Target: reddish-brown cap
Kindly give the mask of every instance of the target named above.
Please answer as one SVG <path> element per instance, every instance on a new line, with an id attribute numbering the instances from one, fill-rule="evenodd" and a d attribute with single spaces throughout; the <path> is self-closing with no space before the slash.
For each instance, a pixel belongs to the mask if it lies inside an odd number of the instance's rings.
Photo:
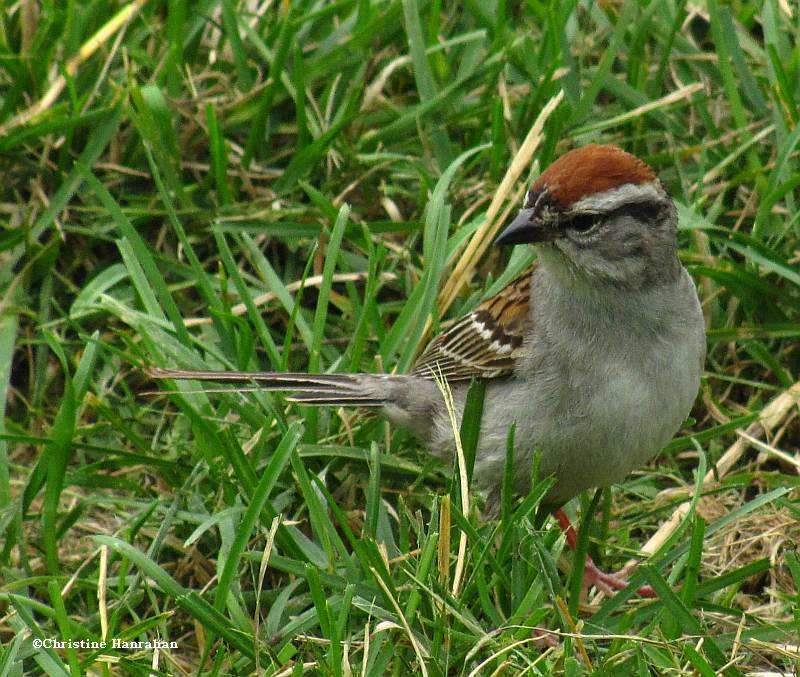
<path id="1" fill-rule="evenodd" d="M 546 188 L 549 198 L 562 208 L 567 208 L 582 198 L 614 189 L 627 184 L 640 185 L 658 180 L 656 174 L 645 162 L 614 145 L 603 145 L 591 144 L 570 151 L 560 157 L 546 169 L 532 186 L 532 190 L 540 190 Z"/>

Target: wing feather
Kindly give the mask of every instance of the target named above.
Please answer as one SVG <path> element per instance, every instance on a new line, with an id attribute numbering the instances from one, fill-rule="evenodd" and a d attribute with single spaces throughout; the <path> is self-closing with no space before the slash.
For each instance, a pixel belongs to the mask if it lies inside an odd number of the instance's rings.
<path id="1" fill-rule="evenodd" d="M 428 378 L 439 374 L 448 381 L 468 380 L 474 377 L 485 378 L 496 378 L 510 374 L 523 346 L 523 341 L 532 321 L 531 312 L 530 285 L 534 264 L 496 295 L 484 301 L 471 313 L 451 326 L 432 340 L 415 363 L 412 374 Z"/>

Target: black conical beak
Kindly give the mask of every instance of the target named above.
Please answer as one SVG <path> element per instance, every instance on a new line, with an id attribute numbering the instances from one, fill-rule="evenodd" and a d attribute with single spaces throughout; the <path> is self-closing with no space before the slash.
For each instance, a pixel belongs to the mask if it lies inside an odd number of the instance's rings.
<path id="1" fill-rule="evenodd" d="M 536 208 L 527 208 L 521 210 L 495 241 L 495 245 L 510 245 L 543 242 L 553 240 L 558 234 L 551 224 L 543 222 L 536 212 Z"/>

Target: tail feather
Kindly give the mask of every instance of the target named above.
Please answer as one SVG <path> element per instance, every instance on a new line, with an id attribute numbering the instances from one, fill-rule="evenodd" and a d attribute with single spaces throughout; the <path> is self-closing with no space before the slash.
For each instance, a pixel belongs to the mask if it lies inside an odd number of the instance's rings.
<path id="1" fill-rule="evenodd" d="M 374 388 L 369 387 L 376 377 L 365 374 L 320 374 L 261 372 L 213 371 L 200 371 L 169 369 L 152 367 L 145 370 L 148 375 L 156 379 L 196 380 L 220 383 L 247 384 L 264 390 L 271 391 L 286 391 L 294 393 L 286 399 L 306 405 L 317 406 L 331 405 L 340 406 L 379 407 L 385 405 L 385 399 L 377 395 Z"/>
<path id="2" fill-rule="evenodd" d="M 287 400 L 301 404 L 311 406 L 331 406 L 380 407 L 385 405 L 385 400 L 365 395 L 361 396 L 332 395 L 320 396 L 308 393 L 298 393 L 286 397 Z"/>

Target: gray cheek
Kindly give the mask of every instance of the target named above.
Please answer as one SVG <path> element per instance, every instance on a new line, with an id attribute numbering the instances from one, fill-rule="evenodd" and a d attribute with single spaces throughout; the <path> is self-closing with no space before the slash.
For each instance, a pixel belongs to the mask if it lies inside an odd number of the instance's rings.
<path id="1" fill-rule="evenodd" d="M 627 215 L 609 221 L 604 231 L 604 237 L 597 238 L 592 244 L 608 260 L 630 259 L 645 256 L 648 250 L 647 243 L 647 235 L 644 224 Z"/>
<path id="2" fill-rule="evenodd" d="M 611 253 L 615 253 L 622 258 L 638 258 L 647 255 L 647 248 L 642 233 L 638 232 L 627 232 L 617 241 L 618 246 L 613 247 Z"/>

